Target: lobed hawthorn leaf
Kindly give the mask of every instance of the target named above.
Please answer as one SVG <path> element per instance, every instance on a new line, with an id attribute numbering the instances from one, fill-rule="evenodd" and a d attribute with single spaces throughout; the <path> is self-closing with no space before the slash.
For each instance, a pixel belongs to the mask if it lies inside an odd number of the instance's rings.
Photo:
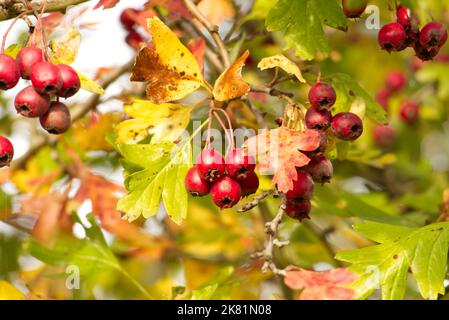
<path id="1" fill-rule="evenodd" d="M 137 55 L 135 64 L 132 69 L 130 81 L 147 82 L 146 93 L 150 100 L 155 103 L 162 103 L 181 99 L 201 87 L 204 83 L 201 70 L 194 56 L 181 42 L 169 27 L 167 27 L 159 18 L 155 17 L 147 20 L 148 28 L 152 36 L 152 40 L 155 46 L 154 50 L 147 47 L 142 48 Z"/>
<path id="2" fill-rule="evenodd" d="M 250 86 L 243 80 L 241 72 L 246 60 L 249 56 L 249 52 L 247 49 L 229 68 L 222 73 L 216 81 L 214 86 L 213 93 L 215 100 L 220 101 L 224 101 L 242 97 L 250 91 Z"/>
<path id="3" fill-rule="evenodd" d="M 136 99 L 132 99 L 129 104 L 124 106 L 124 110 L 132 119 L 124 121 L 119 124 L 114 128 L 117 133 L 117 138 L 116 143 L 121 143 L 130 144 L 139 142 L 150 134 L 152 136 L 151 143 L 159 143 L 165 141 L 176 141 L 182 135 L 190 120 L 191 112 L 193 108 L 175 104 L 155 104 L 149 101 Z"/>
<path id="4" fill-rule="evenodd" d="M 125 186 L 129 193 L 118 202 L 117 209 L 125 213 L 125 217 L 129 220 L 134 220 L 141 216 L 148 218 L 157 214 L 159 207 L 162 198 L 167 214 L 175 223 L 180 224 L 187 214 L 187 207 L 188 196 L 184 186 L 184 181 L 187 171 L 192 165 L 190 140 L 180 142 L 176 145 L 170 142 L 155 144 L 121 144 L 117 146 L 119 151 L 124 158 L 125 167 L 132 170 L 126 173 Z"/>
<path id="5" fill-rule="evenodd" d="M 279 0 L 274 7 L 270 10 L 266 19 L 266 26 L 268 31 L 284 31 L 284 38 L 287 44 L 286 49 L 295 48 L 295 54 L 305 60 L 313 60 L 315 56 L 319 53 L 327 55 L 330 51 L 323 28 L 323 24 L 341 30 L 346 31 L 348 26 L 348 21 L 345 16 L 338 0 Z"/>
<path id="6" fill-rule="evenodd" d="M 354 227 L 356 231 L 379 244 L 365 248 L 352 250 L 339 253 L 335 258 L 352 264 L 350 269 L 361 277 L 350 285 L 357 293 L 358 298 L 366 298 L 379 287 L 382 289 L 382 299 L 387 300 L 403 299 L 406 289 L 406 283 L 409 267 L 417 282 L 420 293 L 426 299 L 437 299 L 439 294 L 445 294 L 444 280 L 446 275 L 447 261 L 449 246 L 449 222 L 436 223 L 419 228 L 410 228 L 373 222 L 365 222 Z"/>
<path id="7" fill-rule="evenodd" d="M 273 171 L 274 173 L 272 184 L 277 185 L 278 190 L 282 192 L 287 192 L 293 188 L 293 183 L 297 178 L 297 167 L 302 167 L 308 164 L 310 160 L 302 151 L 313 151 L 319 146 L 321 133 L 314 130 L 309 130 L 302 132 L 289 129 L 284 127 L 270 130 L 250 138 L 245 142 L 244 147 L 248 150 L 248 154 L 255 155 L 259 155 L 259 169 L 266 171 Z"/>
<path id="8" fill-rule="evenodd" d="M 75 28 L 71 28 L 63 38 L 57 41 L 51 41 L 49 45 L 51 50 L 51 55 L 52 61 L 56 64 L 66 64 L 70 65 L 74 62 L 77 56 L 80 44 L 81 44 L 81 35 L 79 31 Z"/>
<path id="9" fill-rule="evenodd" d="M 295 76 L 299 82 L 304 83 L 307 81 L 303 77 L 301 72 L 298 66 L 292 61 L 283 55 L 277 55 L 273 56 L 264 58 L 259 62 L 258 67 L 260 70 L 264 70 L 278 67 L 282 69 L 286 72 Z"/>

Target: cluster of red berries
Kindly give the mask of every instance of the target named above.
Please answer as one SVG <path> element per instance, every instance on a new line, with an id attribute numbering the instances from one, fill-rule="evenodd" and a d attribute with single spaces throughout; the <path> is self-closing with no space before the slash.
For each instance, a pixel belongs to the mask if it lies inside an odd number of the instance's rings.
<path id="1" fill-rule="evenodd" d="M 120 14 L 120 21 L 122 25 L 128 32 L 128 33 L 125 39 L 126 43 L 131 47 L 135 49 L 139 49 L 144 39 L 141 35 L 136 28 L 136 18 L 141 11 L 137 9 L 131 8 L 127 8 Z"/>
<path id="2" fill-rule="evenodd" d="M 324 131 L 330 128 L 334 136 L 343 141 L 353 141 L 359 138 L 363 132 L 363 122 L 356 114 L 349 112 L 342 112 L 332 116 L 330 109 L 336 102 L 336 93 L 333 87 L 326 83 L 318 81 L 311 89 L 308 96 L 311 106 L 307 111 L 305 118 L 305 122 L 308 129 L 314 129 Z"/>
<path id="3" fill-rule="evenodd" d="M 412 13 L 410 9 L 404 6 L 398 6 L 396 14 L 397 18 L 397 22 L 390 23 L 383 26 L 379 32 L 378 37 L 378 41 L 381 48 L 389 52 L 396 51 L 401 51 L 409 47 L 413 48 L 418 58 L 424 61 L 431 60 L 436 57 L 442 47 L 446 42 L 448 38 L 447 30 L 443 24 L 436 22 L 429 22 L 419 31 L 419 19 Z"/>
<path id="4" fill-rule="evenodd" d="M 37 47 L 33 45 L 21 49 L 16 59 L 6 54 L 0 54 L 0 90 L 8 90 L 14 88 L 18 83 L 21 78 L 31 81 L 31 85 L 21 90 L 15 97 L 14 105 L 17 112 L 24 117 L 33 118 L 39 118 L 41 126 L 48 132 L 52 134 L 60 134 L 65 132 L 69 129 L 71 122 L 71 118 L 69 110 L 65 104 L 59 101 L 59 97 L 66 98 L 71 97 L 79 91 L 80 87 L 80 78 L 74 69 L 67 65 L 63 64 L 54 64 L 46 60 L 43 51 Z M 13 154 L 13 150 L 3 137 L 0 149 L 0 166 L 7 165 L 12 160 Z M 52 96 L 56 96 L 57 100 L 52 102 Z"/>
<path id="5" fill-rule="evenodd" d="M 220 209 L 230 208 L 236 205 L 242 197 L 245 197 L 255 193 L 259 187 L 259 179 L 255 171 L 255 158 L 245 154 L 244 149 L 240 148 L 234 149 L 224 158 L 219 152 L 212 148 L 208 148 L 199 155 L 195 166 L 189 169 L 185 179 L 185 185 L 186 189 L 192 196 L 201 197 L 210 194 L 213 201 Z"/>

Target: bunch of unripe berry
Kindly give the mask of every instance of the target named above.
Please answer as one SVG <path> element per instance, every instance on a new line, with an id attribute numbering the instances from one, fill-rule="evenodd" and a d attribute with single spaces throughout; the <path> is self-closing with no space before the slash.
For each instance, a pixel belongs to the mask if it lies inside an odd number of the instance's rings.
<path id="1" fill-rule="evenodd" d="M 420 31 L 419 26 L 419 19 L 412 13 L 410 9 L 404 6 L 399 6 L 396 13 L 397 21 L 383 26 L 379 32 L 378 37 L 378 41 L 381 48 L 389 52 L 396 51 L 401 51 L 409 47 L 413 48 L 418 58 L 424 61 L 431 60 L 437 56 L 441 48 L 446 42 L 448 38 L 446 27 L 442 24 L 434 21 L 426 24 Z"/>
<path id="2" fill-rule="evenodd" d="M 225 158 L 217 151 L 212 148 L 207 148 L 199 154 L 196 165 L 188 170 L 185 180 L 185 185 L 186 189 L 192 196 L 201 197 L 210 194 L 215 205 L 221 209 L 231 208 L 237 204 L 241 198 L 255 193 L 259 187 L 259 179 L 255 171 L 255 158 L 246 154 L 243 148 L 232 149 Z"/>
<path id="3" fill-rule="evenodd" d="M 65 132 L 69 129 L 71 122 L 71 118 L 69 110 L 65 104 L 59 101 L 59 98 L 68 98 L 76 94 L 80 88 L 80 78 L 74 69 L 67 65 L 63 64 L 54 64 L 46 59 L 43 50 L 31 44 L 30 46 L 22 48 L 15 59 L 4 53 L 0 54 L 0 90 L 8 90 L 14 88 L 18 83 L 20 78 L 31 81 L 31 85 L 21 90 L 15 97 L 14 105 L 17 112 L 24 117 L 33 118 L 39 118 L 41 126 L 48 132 L 52 134 L 61 134 Z M 0 150 L 0 167 L 4 166 L 9 164 L 13 157 L 13 149 L 9 142 L 5 137 L 1 137 Z M 53 97 L 57 97 L 55 101 L 51 101 Z"/>
<path id="4" fill-rule="evenodd" d="M 126 43 L 131 47 L 135 49 L 139 49 L 144 39 L 141 35 L 136 28 L 136 16 L 142 11 L 137 9 L 131 8 L 127 8 L 123 10 L 120 16 L 120 21 L 124 29 L 128 31 L 128 33 L 125 39 Z"/>

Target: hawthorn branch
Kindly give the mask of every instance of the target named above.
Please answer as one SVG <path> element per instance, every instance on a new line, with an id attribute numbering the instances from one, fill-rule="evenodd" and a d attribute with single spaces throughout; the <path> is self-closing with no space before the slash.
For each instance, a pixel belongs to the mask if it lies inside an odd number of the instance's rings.
<path id="1" fill-rule="evenodd" d="M 37 10 L 42 7 L 44 3 L 46 3 L 45 12 L 52 12 L 59 11 L 64 12 L 68 7 L 76 5 L 87 1 L 89 0 L 33 0 L 28 2 L 33 9 Z M 14 18 L 24 12 L 28 11 L 24 4 L 22 0 L 0 0 L 0 21 L 8 20 Z M 32 14 L 32 12 L 29 13 Z"/>
<path id="2" fill-rule="evenodd" d="M 54 145 L 58 140 L 57 136 L 44 135 L 38 137 L 34 142 L 26 153 L 20 158 L 14 161 L 11 166 L 11 171 L 21 167 L 35 154 L 43 147 L 47 145 Z M 72 123 L 76 122 L 85 116 L 89 111 L 93 109 L 99 104 L 100 100 L 100 94 L 93 94 L 88 100 L 72 113 Z M 130 70 L 135 60 L 133 59 L 127 63 L 114 71 L 109 75 L 103 79 L 99 81 L 98 80 L 98 84 L 105 89 L 119 78 Z"/>
<path id="3" fill-rule="evenodd" d="M 230 61 L 228 52 L 224 43 L 218 32 L 218 26 L 213 25 L 201 12 L 192 0 L 183 0 L 184 3 L 189 10 L 200 22 L 207 30 L 211 36 L 215 43 L 217 47 L 224 64 L 226 68 L 230 66 Z"/>
<path id="4" fill-rule="evenodd" d="M 259 195 L 253 198 L 252 201 L 245 204 L 237 211 L 241 213 L 246 212 L 251 210 L 257 206 L 268 197 L 271 195 L 277 196 L 277 193 L 275 189 L 270 189 L 272 190 L 268 190 L 264 191 Z"/>

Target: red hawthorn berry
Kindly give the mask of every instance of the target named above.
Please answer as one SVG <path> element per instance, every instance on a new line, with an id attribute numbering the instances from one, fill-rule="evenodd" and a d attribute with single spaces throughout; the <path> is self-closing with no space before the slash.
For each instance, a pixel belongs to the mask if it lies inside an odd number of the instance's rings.
<path id="1" fill-rule="evenodd" d="M 347 141 L 353 141 L 359 138 L 363 132 L 363 123 L 361 119 L 355 114 L 350 112 L 343 112 L 334 116 L 331 127 L 332 131 L 336 137 L 342 140 Z"/>
<path id="2" fill-rule="evenodd" d="M 132 30 L 135 24 L 136 24 L 136 20 L 135 22 L 137 16 L 140 12 L 141 11 L 133 8 L 127 8 L 123 10 L 120 16 L 120 21 L 124 28 L 128 30 Z"/>
<path id="3" fill-rule="evenodd" d="M 401 51 L 406 48 L 405 39 L 406 41 L 406 32 L 402 25 L 398 23 L 391 23 L 383 26 L 378 34 L 378 42 L 381 48 L 381 49 L 385 50 L 389 52 L 396 51 Z"/>
<path id="4" fill-rule="evenodd" d="M 125 39 L 125 42 L 131 47 L 135 49 L 140 49 L 143 42 L 145 41 L 143 37 L 137 32 L 133 30 L 130 30 Z"/>
<path id="5" fill-rule="evenodd" d="M 313 85 L 309 92 L 308 97 L 310 102 L 312 106 L 318 109 L 329 108 L 335 104 L 336 100 L 336 93 L 333 87 L 326 83 L 322 82 L 318 82 Z"/>
<path id="6" fill-rule="evenodd" d="M 299 169 L 297 171 L 297 180 L 293 181 L 293 186 L 292 190 L 288 191 L 286 195 L 287 200 L 295 202 L 311 199 L 314 191 L 314 184 L 310 174 L 303 170 Z"/>
<path id="7" fill-rule="evenodd" d="M 425 48 L 427 47 L 422 46 L 420 42 L 419 41 L 414 44 L 413 48 L 415 52 L 416 55 L 420 60 L 425 61 L 433 60 L 438 54 L 440 49 L 437 47 Z"/>
<path id="8" fill-rule="evenodd" d="M 8 55 L 4 54 L 0 54 L 0 90 L 8 90 L 16 86 L 20 78 L 20 74 L 18 65 L 15 59 L 14 59 Z"/>
<path id="9" fill-rule="evenodd" d="M 303 169 L 308 172 L 312 178 L 314 182 L 322 184 L 329 183 L 332 178 L 333 174 L 333 167 L 332 162 L 323 155 L 319 155 L 319 156 L 312 158 L 308 165 Z"/>
<path id="10" fill-rule="evenodd" d="M 362 15 L 365 10 L 367 6 L 368 2 L 367 0 L 342 0 L 342 5 L 344 13 L 348 18 L 358 18 Z"/>
<path id="11" fill-rule="evenodd" d="M 434 48 L 441 48 L 446 42 L 448 38 L 447 28 L 443 24 L 436 22 L 430 22 L 423 27 L 419 35 L 419 41 L 422 46 L 427 49 Z"/>
<path id="12" fill-rule="evenodd" d="M 210 188 L 210 183 L 201 179 L 198 169 L 195 165 L 194 167 L 190 168 L 185 178 L 185 185 L 186 189 L 192 196 L 197 197 L 201 197 L 206 195 L 209 194 Z"/>
<path id="13" fill-rule="evenodd" d="M 381 146 L 388 146 L 395 142 L 394 141 L 396 136 L 396 132 L 394 128 L 389 125 L 378 125 L 374 127 L 373 132 L 373 138 L 376 143 L 377 144 Z"/>
<path id="14" fill-rule="evenodd" d="M 311 204 L 310 200 L 302 200 L 304 201 L 296 202 L 292 202 L 288 201 L 286 202 L 284 211 L 290 218 L 295 219 L 301 222 L 306 219 L 310 219 L 309 215 L 312 207 Z"/>
<path id="15" fill-rule="evenodd" d="M 31 70 L 30 77 L 32 84 L 36 91 L 49 94 L 58 93 L 61 89 L 62 84 L 62 80 L 60 76 L 58 67 L 52 63 L 44 61 L 34 65 Z"/>
<path id="16" fill-rule="evenodd" d="M 402 121 L 408 125 L 412 125 L 418 121 L 420 112 L 419 108 L 419 104 L 417 102 L 410 100 L 408 100 L 404 102 L 400 108 L 400 117 Z"/>
<path id="17" fill-rule="evenodd" d="M 388 111 L 388 102 L 391 95 L 391 93 L 388 89 L 384 88 L 383 88 L 379 90 L 376 96 L 376 101 L 383 107 L 385 111 Z"/>
<path id="18" fill-rule="evenodd" d="M 52 101 L 50 106 L 46 113 L 40 117 L 40 123 L 43 129 L 45 129 L 48 133 L 53 134 L 61 134 L 66 132 L 70 128 L 71 122 L 71 116 L 69 111 L 66 105 L 60 102 Z"/>
<path id="19" fill-rule="evenodd" d="M 225 162 L 221 154 L 214 149 L 206 149 L 202 153 L 198 155 L 197 161 L 197 165 L 198 171 L 202 179 L 209 182 L 213 182 L 216 181 L 225 175 Z"/>
<path id="20" fill-rule="evenodd" d="M 250 171 L 243 180 L 238 181 L 241 187 L 241 193 L 242 197 L 246 197 L 252 194 L 256 193 L 259 187 L 259 179 L 257 175 L 254 171 Z"/>
<path id="21" fill-rule="evenodd" d="M 245 179 L 248 173 L 254 171 L 255 167 L 255 157 L 251 156 L 245 154 L 245 150 L 242 148 L 232 149 L 225 159 L 226 167 L 226 171 L 229 176 L 234 179 L 239 180 Z"/>
<path id="22" fill-rule="evenodd" d="M 43 61 L 44 59 L 43 51 L 39 48 L 33 45 L 26 47 L 22 48 L 18 54 L 16 59 L 19 67 L 20 73 L 22 78 L 29 80 L 30 78 L 31 70 L 34 65 Z"/>
<path id="23" fill-rule="evenodd" d="M 238 182 L 227 176 L 225 176 L 219 180 L 214 183 L 211 188 L 210 193 L 213 201 L 220 209 L 231 208 L 236 205 L 239 201 L 242 194 L 240 185 Z"/>
<path id="24" fill-rule="evenodd" d="M 314 107 L 312 107 L 307 110 L 305 117 L 305 123 L 308 129 L 313 129 L 325 131 L 326 130 L 330 127 L 332 118 L 331 112 L 327 109 L 321 109 L 321 110 Z"/>
<path id="25" fill-rule="evenodd" d="M 50 106 L 50 97 L 46 94 L 42 94 L 36 91 L 32 85 L 23 89 L 16 95 L 14 103 L 16 111 L 23 116 L 32 118 L 41 116 L 47 111 Z"/>
<path id="26" fill-rule="evenodd" d="M 407 82 L 407 78 L 405 74 L 401 71 L 392 71 L 387 75 L 386 80 L 386 88 L 392 93 L 396 93 L 402 90 L 405 86 Z"/>
<path id="27" fill-rule="evenodd" d="M 70 97 L 74 95 L 79 91 L 81 86 L 81 82 L 79 77 L 76 71 L 71 67 L 67 65 L 63 64 L 58 64 L 56 67 L 58 68 L 60 77 L 62 82 L 61 88 L 58 93 L 58 96 L 66 98 Z"/>
<path id="28" fill-rule="evenodd" d="M 0 135 L 0 168 L 4 167 L 9 165 L 12 160 L 14 156 L 14 149 L 12 144 L 9 139 L 5 137 Z"/>

